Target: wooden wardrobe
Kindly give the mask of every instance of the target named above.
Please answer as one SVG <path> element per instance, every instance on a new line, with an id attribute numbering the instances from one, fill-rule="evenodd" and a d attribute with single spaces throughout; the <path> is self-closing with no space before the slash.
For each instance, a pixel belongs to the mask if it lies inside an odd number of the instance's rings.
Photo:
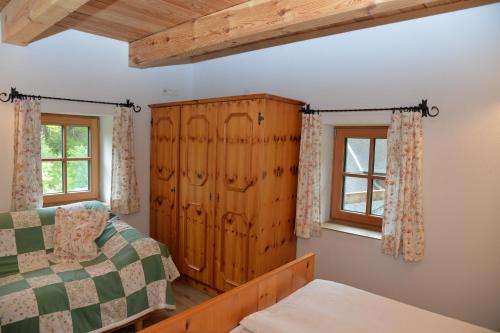
<path id="1" fill-rule="evenodd" d="M 226 291 L 294 259 L 296 254 L 296 240 L 294 234 L 296 193 L 301 124 L 300 109 L 304 103 L 295 100 L 264 94 L 259 94 L 152 105 L 151 166 L 151 236 L 166 244 L 182 274 L 195 284 L 211 291 Z"/>

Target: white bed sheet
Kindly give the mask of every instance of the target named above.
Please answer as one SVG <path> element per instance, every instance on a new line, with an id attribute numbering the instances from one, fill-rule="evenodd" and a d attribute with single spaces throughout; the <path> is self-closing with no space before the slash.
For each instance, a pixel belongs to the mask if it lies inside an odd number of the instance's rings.
<path id="1" fill-rule="evenodd" d="M 244 327 L 240 325 L 239 326 L 229 332 L 230 333 L 252 333 L 249 331 Z"/>
<path id="2" fill-rule="evenodd" d="M 265 310 L 254 313 L 243 319 L 240 326 L 229 333 L 400 333 L 492 333 L 493 331 L 431 312 L 332 281 L 315 280 L 296 292 Z"/>

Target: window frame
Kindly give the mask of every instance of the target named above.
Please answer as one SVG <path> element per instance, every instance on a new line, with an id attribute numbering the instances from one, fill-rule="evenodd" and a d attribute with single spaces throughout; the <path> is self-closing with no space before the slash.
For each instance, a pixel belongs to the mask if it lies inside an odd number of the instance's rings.
<path id="1" fill-rule="evenodd" d="M 336 126 L 334 129 L 334 139 L 333 158 L 332 177 L 331 204 L 330 219 L 335 223 L 377 231 L 381 231 L 382 223 L 382 218 L 374 215 L 368 214 L 372 196 L 373 180 L 385 180 L 387 176 L 374 175 L 375 139 L 387 139 L 388 126 Z M 368 172 L 366 175 L 346 172 L 344 171 L 346 156 L 346 138 L 353 138 L 370 139 L 370 151 Z M 342 209 L 342 204 L 344 189 L 344 176 L 367 179 L 368 184 L 367 193 L 367 208 L 365 213 L 349 212 Z"/>
<path id="2" fill-rule="evenodd" d="M 99 117 L 61 114 L 42 113 L 41 118 L 42 125 L 53 125 L 62 126 L 63 137 L 62 142 L 62 158 L 42 158 L 42 161 L 62 161 L 63 167 L 63 189 L 64 193 L 46 194 L 43 195 L 44 206 L 52 206 L 88 200 L 98 200 L 100 193 L 100 159 L 99 150 L 100 146 L 99 127 Z M 90 128 L 89 157 L 71 158 L 67 157 L 67 126 L 84 126 Z M 90 161 L 89 184 L 89 191 L 77 192 L 67 192 L 67 161 L 81 161 Z"/>

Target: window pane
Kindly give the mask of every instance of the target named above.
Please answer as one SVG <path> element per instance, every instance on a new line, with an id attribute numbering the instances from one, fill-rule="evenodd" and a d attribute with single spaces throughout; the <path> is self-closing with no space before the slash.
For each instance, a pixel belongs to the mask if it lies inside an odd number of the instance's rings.
<path id="1" fill-rule="evenodd" d="M 89 135 L 90 131 L 89 127 L 73 126 L 68 126 L 67 131 L 67 156 L 71 158 L 85 157 L 89 157 Z"/>
<path id="2" fill-rule="evenodd" d="M 62 161 L 42 161 L 42 171 L 43 193 L 48 194 L 63 193 L 63 165 Z"/>
<path id="3" fill-rule="evenodd" d="M 361 173 L 363 174 L 368 172 L 369 161 L 370 153 L 370 139 L 348 138 L 346 140 L 345 154 L 346 158 L 345 163 L 345 172 L 354 173 Z"/>
<path id="4" fill-rule="evenodd" d="M 371 213 L 372 215 L 383 216 L 384 214 L 384 203 L 385 185 L 385 181 L 383 180 L 373 180 L 372 198 L 371 209 Z"/>
<path id="5" fill-rule="evenodd" d="M 375 144 L 374 168 L 374 174 L 384 175 L 386 174 L 387 160 L 387 139 L 376 139 Z"/>
<path id="6" fill-rule="evenodd" d="M 366 212 L 367 191 L 367 187 L 368 183 L 366 178 L 348 177 L 344 177 L 344 188 L 342 208 L 344 210 L 355 212 L 364 213 Z"/>
<path id="7" fill-rule="evenodd" d="M 41 154 L 42 158 L 61 158 L 62 156 L 63 137 L 62 134 L 62 126 L 54 125 L 41 125 Z"/>
<path id="8" fill-rule="evenodd" d="M 76 192 L 89 191 L 89 161 L 67 161 L 67 182 L 68 192 Z"/>

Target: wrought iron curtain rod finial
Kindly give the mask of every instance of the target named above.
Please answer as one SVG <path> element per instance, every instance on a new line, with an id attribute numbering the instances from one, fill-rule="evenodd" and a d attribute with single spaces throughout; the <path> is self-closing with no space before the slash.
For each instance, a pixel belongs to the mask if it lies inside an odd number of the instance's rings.
<path id="1" fill-rule="evenodd" d="M 142 109 L 142 108 L 143 107 L 134 105 L 133 104 L 132 109 L 135 113 L 140 113 Z"/>
<path id="2" fill-rule="evenodd" d="M 19 94 L 17 90 L 16 89 L 11 87 L 11 90 L 9 94 L 5 93 L 0 93 L 0 101 L 5 103 L 9 102 L 13 103 L 16 98 L 19 98 Z M 3 99 L 2 97 L 3 95 Z"/>
<path id="3" fill-rule="evenodd" d="M 137 113 L 141 112 L 142 109 L 141 106 L 136 106 L 135 103 L 132 102 L 128 99 L 127 99 L 125 104 L 122 104 L 122 106 L 132 109 L 135 113 Z"/>
<path id="4" fill-rule="evenodd" d="M 0 94 L 0 101 L 5 103 L 8 102 L 9 102 L 10 98 L 10 97 L 7 93 L 3 92 L 1 93 Z"/>
<path id="5" fill-rule="evenodd" d="M 429 114 L 428 112 L 429 117 L 433 118 L 439 115 L 440 111 L 438 107 L 434 106 L 433 107 L 432 105 L 431 110 L 436 112 L 434 113 L 433 114 L 429 112 Z"/>
<path id="6" fill-rule="evenodd" d="M 429 107 L 427 101 L 428 100 L 422 100 L 422 102 L 419 106 L 421 112 L 423 117 L 429 117 L 433 118 L 440 114 L 438 113 L 440 112 L 438 107 L 434 106 L 429 109 Z M 435 111 L 434 113 L 431 113 L 430 110 Z"/>

